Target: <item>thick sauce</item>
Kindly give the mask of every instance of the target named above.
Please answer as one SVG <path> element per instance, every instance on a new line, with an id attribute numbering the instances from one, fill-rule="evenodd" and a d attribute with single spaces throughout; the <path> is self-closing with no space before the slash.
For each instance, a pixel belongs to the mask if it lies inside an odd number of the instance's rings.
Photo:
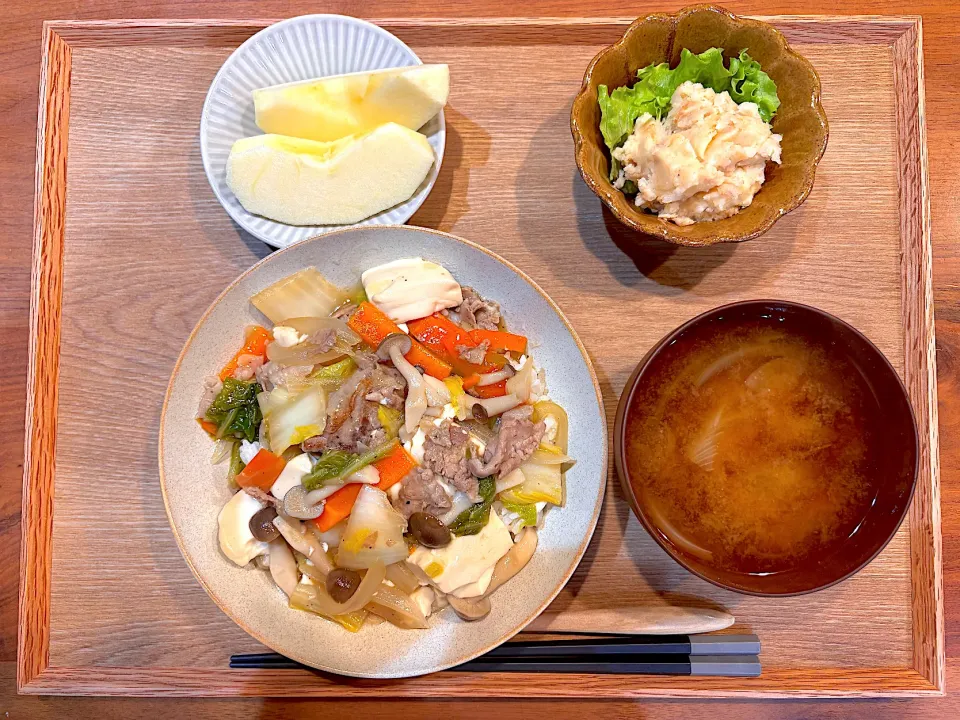
<path id="1" fill-rule="evenodd" d="M 673 545 L 722 569 L 754 573 L 785 571 L 814 555 L 828 554 L 856 530 L 877 494 L 870 478 L 870 423 L 880 421 L 871 393 L 857 369 L 842 356 L 827 353 L 820 345 L 772 324 L 756 323 L 731 330 L 709 325 L 691 330 L 658 357 L 644 391 L 635 393 L 626 427 L 629 471 L 647 512 Z"/>

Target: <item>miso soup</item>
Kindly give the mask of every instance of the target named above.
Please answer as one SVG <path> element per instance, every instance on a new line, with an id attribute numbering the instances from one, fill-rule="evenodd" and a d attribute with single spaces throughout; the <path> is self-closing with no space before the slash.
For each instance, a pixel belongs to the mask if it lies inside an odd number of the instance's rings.
<path id="1" fill-rule="evenodd" d="M 830 355 L 819 342 L 760 320 L 731 329 L 718 323 L 693 327 L 660 353 L 648 370 L 644 388 L 635 394 L 628 413 L 625 433 L 629 473 L 648 515 L 675 547 L 720 569 L 752 573 L 773 573 L 788 570 L 814 556 L 829 554 L 854 532 L 866 515 L 877 492 L 870 441 L 873 423 L 881 421 L 869 388 L 858 369 L 840 353 Z"/>

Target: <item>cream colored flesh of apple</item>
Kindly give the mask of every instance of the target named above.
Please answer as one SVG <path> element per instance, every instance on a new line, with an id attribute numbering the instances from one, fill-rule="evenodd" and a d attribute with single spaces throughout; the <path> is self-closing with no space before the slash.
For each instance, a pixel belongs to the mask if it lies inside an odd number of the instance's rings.
<path id="1" fill-rule="evenodd" d="M 257 125 L 265 132 L 322 141 L 333 141 L 350 135 L 368 132 L 382 124 L 393 122 L 415 130 L 421 127 L 445 106 L 449 92 L 449 70 L 447 65 L 434 64 L 343 75 L 275 86 L 253 91 Z"/>
<path id="2" fill-rule="evenodd" d="M 364 135 L 331 142 L 320 142 L 270 134 L 241 139 L 234 144 L 227 162 L 227 184 L 247 211 L 284 223 L 295 225 L 353 224 L 409 199 L 426 177 L 435 159 L 433 149 L 422 134 L 394 123 L 387 123 Z"/>

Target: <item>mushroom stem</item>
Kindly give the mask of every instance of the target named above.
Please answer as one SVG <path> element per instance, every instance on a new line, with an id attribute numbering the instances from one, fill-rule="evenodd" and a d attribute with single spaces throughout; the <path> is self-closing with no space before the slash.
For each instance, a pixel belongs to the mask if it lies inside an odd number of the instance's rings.
<path id="1" fill-rule="evenodd" d="M 491 385 L 510 378 L 514 376 L 516 372 L 512 366 L 507 363 L 501 370 L 489 373 L 481 374 L 480 379 L 476 384 L 476 386 L 484 386 Z"/>
<path id="2" fill-rule="evenodd" d="M 521 400 L 514 394 L 508 394 L 506 395 L 492 398 L 480 399 L 468 395 L 464 402 L 468 409 L 472 411 L 475 417 L 477 416 L 476 408 L 482 408 L 483 419 L 501 414 L 518 406 L 521 404 Z"/>
<path id="3" fill-rule="evenodd" d="M 411 433 L 415 431 L 427 406 L 426 392 L 423 377 L 417 369 L 405 359 L 398 346 L 394 344 L 390 349 L 390 357 L 395 367 L 401 374 L 407 382 L 407 396 L 405 402 L 405 414 L 404 425 L 407 432 Z"/>
<path id="4" fill-rule="evenodd" d="M 535 527 L 526 527 L 520 534 L 511 549 L 496 563 L 491 581 L 483 597 L 487 598 L 496 590 L 522 570 L 532 557 L 538 544 L 538 534 Z"/>

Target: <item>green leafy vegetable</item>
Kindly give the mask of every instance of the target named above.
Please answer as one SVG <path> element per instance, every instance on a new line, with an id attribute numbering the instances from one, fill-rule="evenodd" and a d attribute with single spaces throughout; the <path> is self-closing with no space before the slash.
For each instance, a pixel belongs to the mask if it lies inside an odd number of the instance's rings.
<path id="1" fill-rule="evenodd" d="M 745 50 L 740 53 L 739 58 L 731 58 L 731 74 L 729 91 L 731 96 L 737 103 L 748 102 L 753 102 L 757 104 L 761 118 L 769 123 L 778 110 L 780 103 L 776 85 L 770 77 L 760 69 L 760 64 L 749 56 Z"/>
<path id="2" fill-rule="evenodd" d="M 522 522 L 522 527 L 529 526 L 536 526 L 537 522 L 537 513 L 535 504 L 522 504 L 506 501 L 502 501 L 504 508 L 509 511 L 517 514 L 520 518 Z"/>
<path id="3" fill-rule="evenodd" d="M 240 442 L 234 442 L 231 449 L 227 480 L 230 487 L 236 486 L 236 476 L 246 467 L 240 457 Z"/>
<path id="4" fill-rule="evenodd" d="M 775 114 L 780 104 L 775 83 L 760 69 L 760 65 L 744 50 L 735 58 L 731 58 L 729 70 L 723 63 L 723 51 L 719 48 L 712 48 L 697 55 L 686 49 L 682 50 L 680 64 L 671 70 L 668 63 L 647 66 L 637 71 L 638 82 L 631 87 L 619 87 L 610 92 L 605 84 L 598 87 L 598 101 L 601 111 L 600 129 L 608 149 L 613 150 L 621 146 L 632 132 L 638 118 L 646 112 L 658 120 L 667 114 L 673 94 L 680 85 L 688 81 L 701 84 L 718 92 L 728 91 L 736 103 L 753 102 L 757 104 L 761 118 L 768 123 Z M 615 181 L 621 168 L 619 162 L 612 158 L 610 178 Z M 625 193 L 636 192 L 635 188 L 623 187 Z"/>
<path id="5" fill-rule="evenodd" d="M 378 447 L 361 454 L 355 454 L 340 450 L 333 450 L 325 452 L 314 465 L 310 472 L 303 476 L 301 480 L 302 485 L 309 491 L 326 486 L 341 484 L 345 478 L 364 467 L 382 459 L 391 453 L 398 446 L 398 441 L 394 439 Z"/>
<path id="6" fill-rule="evenodd" d="M 243 438 L 252 443 L 257 436 L 262 415 L 256 396 L 262 390 L 257 382 L 245 382 L 231 378 L 223 380 L 223 386 L 206 413 L 205 419 L 216 424 L 218 429 L 216 434 L 218 438 L 228 437 Z"/>
<path id="7" fill-rule="evenodd" d="M 479 480 L 478 492 L 482 500 L 460 513 L 449 527 L 450 531 L 456 536 L 473 535 L 478 534 L 487 524 L 491 507 L 496 493 L 496 483 L 494 477 L 490 476 Z"/>
<path id="8" fill-rule="evenodd" d="M 315 381 L 315 383 L 326 390 L 330 391 L 335 389 L 356 370 L 357 366 L 353 359 L 349 357 L 346 357 L 341 360 L 329 365 L 321 366 L 309 376 L 310 380 Z"/>

